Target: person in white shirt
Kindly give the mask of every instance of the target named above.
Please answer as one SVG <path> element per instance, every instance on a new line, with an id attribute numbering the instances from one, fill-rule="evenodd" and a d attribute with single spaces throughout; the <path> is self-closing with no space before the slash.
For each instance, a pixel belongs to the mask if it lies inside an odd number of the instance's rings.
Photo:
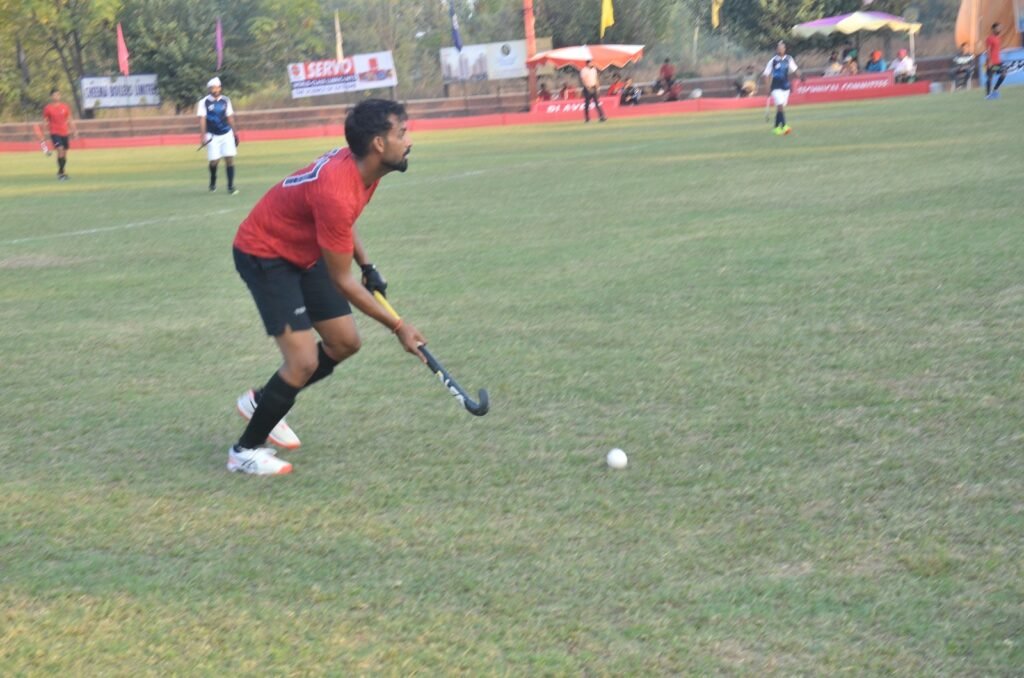
<path id="1" fill-rule="evenodd" d="M 788 135 L 792 131 L 785 118 L 785 108 L 788 103 L 791 87 L 790 76 L 798 73 L 799 69 L 793 57 L 786 53 L 786 46 L 784 42 L 780 41 L 777 46 L 777 53 L 768 63 L 763 71 L 763 75 L 770 92 L 770 98 L 777 108 L 773 133 L 777 135 Z"/>
<path id="2" fill-rule="evenodd" d="M 892 69 L 896 83 L 904 83 L 911 82 L 914 78 L 916 74 L 916 65 L 905 49 L 901 49 L 898 53 L 898 58 L 892 62 Z"/>
<path id="3" fill-rule="evenodd" d="M 234 184 L 235 173 L 234 160 L 237 153 L 238 137 L 234 125 L 234 112 L 230 99 L 222 94 L 222 83 L 218 77 L 214 77 L 206 84 L 210 93 L 197 103 L 197 116 L 200 122 L 200 148 L 205 147 L 207 151 L 210 177 L 209 191 L 216 191 L 217 167 L 221 158 L 225 160 L 228 183 L 227 191 L 231 196 L 239 193 Z"/>
<path id="4" fill-rule="evenodd" d="M 823 71 L 823 77 L 835 77 L 841 75 L 843 68 L 842 63 L 840 62 L 838 53 L 834 50 L 830 55 L 829 62 Z"/>
<path id="5" fill-rule="evenodd" d="M 973 77 L 975 65 L 974 60 L 974 56 L 968 48 L 967 43 L 962 43 L 958 54 L 953 59 L 953 68 L 951 72 L 951 77 L 953 89 L 963 89 L 968 88 Z"/>
<path id="6" fill-rule="evenodd" d="M 585 66 L 580 70 L 579 75 L 584 97 L 584 116 L 585 122 L 589 122 L 590 118 L 589 112 L 590 108 L 590 102 L 593 101 L 594 106 L 598 113 L 601 122 L 605 121 L 606 117 L 600 102 L 600 86 L 597 69 L 593 65 L 592 61 L 588 60 Z"/>

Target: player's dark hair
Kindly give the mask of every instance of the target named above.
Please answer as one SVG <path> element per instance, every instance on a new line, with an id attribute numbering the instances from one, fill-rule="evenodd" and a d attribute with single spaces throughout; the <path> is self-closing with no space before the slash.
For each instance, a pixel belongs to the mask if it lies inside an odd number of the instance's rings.
<path id="1" fill-rule="evenodd" d="M 59 88 L 55 87 L 52 90 L 51 88 L 50 94 L 51 96 L 55 93 L 59 92 L 60 90 Z"/>
<path id="2" fill-rule="evenodd" d="M 393 127 L 389 118 L 393 114 L 400 120 L 406 120 L 407 116 L 404 106 L 394 101 L 382 99 L 367 99 L 358 104 L 348 112 L 345 122 L 345 137 L 349 148 L 356 157 L 365 157 L 369 150 L 373 138 L 387 133 Z"/>

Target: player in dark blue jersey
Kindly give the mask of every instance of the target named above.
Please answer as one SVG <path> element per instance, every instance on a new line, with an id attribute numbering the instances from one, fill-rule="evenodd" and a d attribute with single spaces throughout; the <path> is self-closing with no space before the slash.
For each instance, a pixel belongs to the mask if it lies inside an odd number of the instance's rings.
<path id="1" fill-rule="evenodd" d="M 794 59 L 786 53 L 786 46 L 784 42 L 780 41 L 777 46 L 777 53 L 767 64 L 763 74 L 770 93 L 770 97 L 777 109 L 775 121 L 774 134 L 779 135 L 788 134 L 792 131 L 785 119 L 785 108 L 788 103 L 791 87 L 790 76 L 798 73 L 798 67 Z"/>
<path id="2" fill-rule="evenodd" d="M 238 138 L 234 126 L 234 112 L 229 98 L 222 95 L 222 85 L 219 77 L 214 77 L 207 84 L 209 94 L 198 102 L 197 115 L 200 120 L 201 137 L 200 142 L 207 150 L 210 176 L 209 191 L 216 191 L 218 165 L 221 158 L 225 160 L 229 194 L 233 195 L 238 193 L 234 183 L 234 158 L 237 153 Z"/>

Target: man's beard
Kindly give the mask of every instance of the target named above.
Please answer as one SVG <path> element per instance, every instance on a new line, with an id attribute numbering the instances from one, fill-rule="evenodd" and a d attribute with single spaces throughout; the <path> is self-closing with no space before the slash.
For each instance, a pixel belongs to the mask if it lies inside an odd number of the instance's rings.
<path id="1" fill-rule="evenodd" d="M 383 165 L 391 170 L 396 171 L 403 172 L 407 171 L 408 167 L 408 156 L 403 156 L 402 160 L 398 162 L 394 162 L 382 161 Z"/>

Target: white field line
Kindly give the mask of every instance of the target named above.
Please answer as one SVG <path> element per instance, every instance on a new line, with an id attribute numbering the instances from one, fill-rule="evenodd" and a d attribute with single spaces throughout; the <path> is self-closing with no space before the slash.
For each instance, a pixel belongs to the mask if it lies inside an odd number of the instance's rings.
<path id="1" fill-rule="evenodd" d="M 608 155 L 618 148 L 615 144 L 597 149 L 580 149 L 568 156 L 563 155 L 557 158 L 542 158 L 515 164 L 469 171 L 441 176 L 384 184 L 377 190 L 398 189 L 405 187 L 464 179 L 487 174 L 531 169 L 537 167 L 548 167 L 559 161 L 570 164 L 580 157 L 599 155 Z M 237 210 L 237 207 L 210 212 L 206 212 L 201 215 L 175 216 L 147 220 L 112 226 L 1 241 L 0 245 L 12 245 L 54 239 L 84 236 L 164 224 L 202 216 L 225 214 Z M 635 150 L 662 145 L 663 141 L 638 143 L 620 147 Z"/>
<path id="2" fill-rule="evenodd" d="M 85 236 L 102 233 L 126 230 L 148 226 L 157 225 L 178 221 L 198 218 L 204 216 L 225 214 L 236 210 L 239 208 L 229 208 L 210 212 L 205 212 L 200 215 L 191 215 L 172 216 L 129 223 L 125 224 L 74 231 L 0 241 L 0 245 L 11 245 L 44 240 Z"/>

